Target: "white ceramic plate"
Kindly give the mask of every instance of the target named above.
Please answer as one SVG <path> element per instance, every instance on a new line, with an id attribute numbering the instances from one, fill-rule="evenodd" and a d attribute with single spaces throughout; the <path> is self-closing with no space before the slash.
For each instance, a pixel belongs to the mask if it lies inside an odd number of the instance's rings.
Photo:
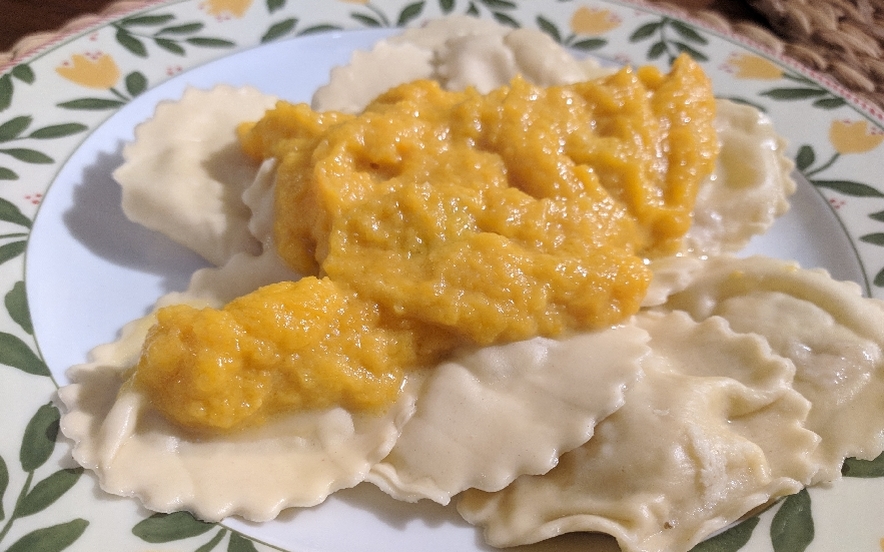
<path id="1" fill-rule="evenodd" d="M 789 141 L 801 182 L 790 213 L 749 249 L 829 269 L 838 278 L 856 280 L 870 296 L 884 297 L 884 133 L 881 113 L 853 102 L 832 86 L 763 51 L 650 8 L 596 0 L 363 0 L 310 2 L 291 0 L 181 0 L 147 3 L 37 51 L 14 65 L 0 68 L 0 295 L 0 411 L 4 428 L 0 440 L 0 550 L 16 552 L 35 550 L 232 550 L 344 551 L 359 550 L 485 550 L 480 533 L 462 522 L 452 508 L 395 503 L 368 485 L 339 493 L 319 508 L 286 512 L 276 522 L 253 526 L 234 520 L 217 525 L 198 522 L 187 514 L 153 516 L 134 500 L 104 495 L 91 475 L 74 467 L 64 438 L 56 438 L 58 413 L 52 402 L 68 366 L 84 361 L 88 349 L 113 339 L 122 324 L 143 314 L 161 293 L 182 288 L 201 260 L 166 240 L 127 221 L 121 212 L 119 191 L 110 176 L 135 125 L 150 115 L 158 100 L 178 97 L 186 86 L 250 85 L 291 100 L 306 100 L 326 79 L 330 66 L 347 62 L 351 53 L 403 27 L 451 13 L 469 13 L 516 26 L 539 27 L 575 50 L 616 63 L 655 63 L 665 66 L 678 51 L 690 51 L 711 75 L 718 95 L 764 108 Z M 884 548 L 884 457 L 874 462 L 849 463 L 849 476 L 829 489 L 814 489 L 786 500 L 701 548 L 719 551 L 785 552 L 843 550 L 881 552 Z M 607 542 L 576 535 L 531 549 L 611 549 Z"/>

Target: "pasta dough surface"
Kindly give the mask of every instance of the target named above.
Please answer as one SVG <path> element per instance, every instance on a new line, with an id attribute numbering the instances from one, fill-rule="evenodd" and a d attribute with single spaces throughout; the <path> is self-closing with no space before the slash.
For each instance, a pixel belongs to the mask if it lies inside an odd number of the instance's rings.
<path id="1" fill-rule="evenodd" d="M 688 311 L 698 321 L 714 315 L 722 317 L 738 332 L 764 336 L 776 353 L 790 359 L 798 367 L 794 387 L 813 404 L 806 426 L 823 437 L 816 457 L 820 465 L 814 483 L 838 480 L 844 458 L 851 457 L 872 460 L 884 451 L 884 302 L 863 297 L 855 283 L 834 281 L 825 271 L 800 269 L 795 263 L 758 256 L 747 259 L 722 256 L 705 261 L 703 269 L 694 273 L 692 283 L 669 299 L 664 308 Z"/>
<path id="2" fill-rule="evenodd" d="M 381 416 L 359 416 L 337 407 L 285 416 L 263 426 L 220 437 L 191 434 L 169 423 L 146 403 L 144 396 L 126 384 L 129 371 L 137 360 L 144 337 L 154 320 L 152 315 L 128 324 L 118 341 L 95 349 L 88 364 L 73 367 L 68 374 L 73 383 L 61 389 L 58 395 L 69 411 L 62 418 L 62 432 L 74 441 L 74 459 L 97 473 L 102 489 L 113 494 L 138 497 L 148 508 L 165 513 L 185 509 L 205 520 L 217 521 L 233 514 L 257 521 L 273 519 L 283 508 L 318 504 L 334 491 L 361 483 L 371 466 L 386 455 L 399 435 L 400 429 L 413 412 L 422 373 L 413 373 L 396 403 Z M 171 294 L 161 299 L 158 304 L 218 305 L 269 279 L 292 277 L 271 252 L 258 257 L 240 254 L 222 268 L 209 268 L 196 272 L 188 292 Z"/>
<path id="3" fill-rule="evenodd" d="M 275 99 L 252 88 L 236 88 L 219 86 L 210 91 L 188 88 L 180 100 L 161 102 L 150 120 L 135 129 L 136 139 L 124 147 L 124 163 L 112 175 L 121 186 L 123 211 L 132 221 L 159 232 L 194 251 L 213 264 L 221 265 L 237 252 L 260 253 L 260 244 L 246 228 L 251 214 L 240 197 L 255 175 L 257 166 L 242 153 L 236 139 L 235 127 L 242 121 L 258 117 L 275 103 Z"/>
<path id="4" fill-rule="evenodd" d="M 595 425 L 623 405 L 623 394 L 639 374 L 641 360 L 649 354 L 646 332 L 630 323 L 606 330 L 580 334 L 561 340 L 541 338 L 467 351 L 434 368 L 418 399 L 417 411 L 405 426 L 402 434 L 390 454 L 373 468 L 367 479 L 397 499 L 411 501 L 426 498 L 445 504 L 456 494 L 471 487 L 496 492 L 521 474 L 543 474 L 555 466 L 561 453 L 581 445 L 591 438 Z"/>
<path id="5" fill-rule="evenodd" d="M 643 376 L 627 393 L 625 405 L 597 426 L 596 434 L 583 446 L 562 456 L 558 466 L 544 476 L 522 476 L 503 491 L 491 494 L 469 489 L 456 505 L 464 518 L 485 528 L 485 539 L 494 546 L 511 546 L 536 542 L 565 532 L 596 531 L 613 535 L 625 552 L 687 550 L 756 507 L 801 489 L 811 478 L 816 467 L 809 459 L 820 438 L 802 426 L 810 405 L 790 387 L 795 368 L 788 360 L 774 355 L 761 337 L 734 334 L 719 317 L 697 324 L 684 313 L 638 315 L 636 322 L 650 333 L 652 354 L 643 363 Z"/>

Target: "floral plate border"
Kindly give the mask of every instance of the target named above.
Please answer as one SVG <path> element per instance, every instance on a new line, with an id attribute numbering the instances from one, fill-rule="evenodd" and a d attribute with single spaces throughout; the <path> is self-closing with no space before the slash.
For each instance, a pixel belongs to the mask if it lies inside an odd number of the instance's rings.
<path id="1" fill-rule="evenodd" d="M 130 500 L 100 496 L 92 477 L 72 463 L 68 443 L 58 436 L 59 412 L 52 402 L 58 383 L 41 355 L 29 311 L 25 256 L 40 204 L 58 172 L 84 139 L 112 114 L 149 89 L 197 66 L 262 44 L 329 31 L 419 25 L 428 18 L 457 13 L 490 18 L 507 25 L 537 27 L 566 46 L 618 62 L 666 64 L 682 51 L 697 58 L 731 99 L 752 104 L 768 112 L 782 132 L 793 139 L 790 149 L 799 172 L 827 203 L 845 231 L 862 273 L 861 284 L 868 295 L 884 299 L 884 119 L 879 112 L 850 99 L 843 90 L 760 48 L 651 7 L 600 0 L 342 0 L 320 3 L 292 0 L 179 0 L 143 2 L 44 46 L 0 69 L 0 289 L 5 307 L 0 310 L 0 407 L 5 430 L 0 440 L 0 550 L 8 552 L 100 549 L 111 541 L 115 550 L 181 549 L 202 552 L 226 549 L 232 552 L 279 549 L 225 525 L 201 523 L 185 513 L 152 516 Z M 797 552 L 809 548 L 884 551 L 884 483 L 884 456 L 870 462 L 850 460 L 845 464 L 845 480 L 830 490 L 803 491 L 694 549 L 723 552 L 739 550 Z M 861 519 L 844 525 L 845 511 Z"/>

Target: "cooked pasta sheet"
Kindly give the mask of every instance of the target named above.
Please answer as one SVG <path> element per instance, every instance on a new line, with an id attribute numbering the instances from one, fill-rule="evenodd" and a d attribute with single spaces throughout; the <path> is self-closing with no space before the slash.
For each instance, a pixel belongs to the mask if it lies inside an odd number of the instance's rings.
<path id="1" fill-rule="evenodd" d="M 598 425 L 595 436 L 582 447 L 561 457 L 559 465 L 543 477 L 523 476 L 498 494 L 467 490 L 457 505 L 466 520 L 485 527 L 486 540 L 498 546 L 525 544 L 570 531 L 598 531 L 614 535 L 624 551 L 686 550 L 754 508 L 804 486 L 837 481 L 844 458 L 874 459 L 884 451 L 884 302 L 863 297 L 855 283 L 835 281 L 823 270 L 805 270 L 791 262 L 759 256 L 747 258 L 724 256 L 667 266 L 674 273 L 684 269 L 672 295 L 659 306 L 641 312 L 637 324 L 650 332 L 652 356 L 643 363 L 643 377 L 627 392 L 625 406 Z M 767 382 L 747 394 L 721 394 L 721 384 L 732 390 L 730 379 L 751 387 Z M 769 404 L 753 402 L 775 387 L 782 392 Z M 726 359 L 742 358 L 742 367 Z M 729 350 L 712 352 L 709 345 Z"/>
<path id="2" fill-rule="evenodd" d="M 216 521 L 234 514 L 257 522 L 274 518 L 282 508 L 319 504 L 332 492 L 361 482 L 370 468 L 387 454 L 398 437 L 401 427 L 413 412 L 422 373 L 414 372 L 404 387 L 398 402 L 381 416 L 355 415 L 341 408 L 290 414 L 263 425 L 233 434 L 211 435 L 188 433 L 156 413 L 139 392 L 126 383 L 154 317 L 150 315 L 126 325 L 118 341 L 92 350 L 90 362 L 70 369 L 69 376 L 73 383 L 61 389 L 58 396 L 68 408 L 62 422 L 62 431 L 75 442 L 73 457 L 82 465 L 95 471 L 104 490 L 114 494 L 137 497 L 150 509 L 165 512 L 187 509 L 202 519 Z M 204 269 L 195 273 L 189 290 L 162 297 L 157 306 L 181 303 L 216 307 L 271 280 L 297 278 L 270 253 L 259 256 L 236 254 L 225 267 Z"/>
<path id="3" fill-rule="evenodd" d="M 687 550 L 748 512 L 780 496 L 796 492 L 809 482 L 817 467 L 811 458 L 820 438 L 803 426 L 811 404 L 790 386 L 795 372 L 794 364 L 772 352 L 762 337 L 732 332 L 722 318 L 712 317 L 699 324 L 682 312 L 640 314 L 635 323 L 650 332 L 652 355 L 644 359 L 641 379 L 627 392 L 625 405 L 599 425 L 593 438 L 581 447 L 562 456 L 558 466 L 544 476 L 522 476 L 504 490 L 493 494 L 471 489 L 463 494 L 456 507 L 467 521 L 484 526 L 486 540 L 494 546 L 511 546 L 536 542 L 567 532 L 587 531 L 614 535 L 624 552 Z"/>
<path id="4" fill-rule="evenodd" d="M 267 232 L 254 228 L 256 216 L 267 225 L 269 220 L 259 214 L 272 212 L 273 170 L 267 170 L 256 180 L 259 168 L 237 149 L 236 128 L 239 123 L 258 119 L 277 99 L 252 89 L 220 86 L 208 91 L 188 89 L 180 100 L 160 102 L 154 116 L 136 128 L 136 140 L 124 149 L 124 164 L 113 174 L 122 187 L 124 211 L 133 221 L 160 232 L 220 266 L 236 252 L 259 253 Z M 526 29 L 512 30 L 489 21 L 466 17 L 437 20 L 419 31 L 411 30 L 378 44 L 369 52 L 356 52 L 348 65 L 333 69 L 329 83 L 315 92 L 312 106 L 318 110 L 359 111 L 378 94 L 398 84 L 421 78 L 435 79 L 454 89 L 472 86 L 487 90 L 507 84 L 515 74 L 524 74 L 529 81 L 544 87 L 600 77 L 611 72 L 591 59 L 578 60 L 544 33 Z M 755 235 L 764 233 L 774 220 L 788 209 L 788 198 L 796 189 L 790 173 L 794 163 L 784 155 L 785 141 L 777 135 L 770 121 L 755 108 L 723 100 L 719 101 L 715 126 L 722 146 L 715 172 L 699 190 L 693 225 L 685 240 L 685 251 L 698 256 L 738 251 Z M 249 209 L 262 204 L 265 209 Z"/>
<path id="5" fill-rule="evenodd" d="M 236 126 L 241 122 L 258 118 L 275 103 L 275 99 L 254 89 L 219 86 L 210 91 L 189 88 L 179 100 L 160 102 L 149 122 L 135 128 L 135 140 L 123 148 L 124 163 L 114 173 L 115 180 L 120 184 L 123 210 L 132 221 L 159 232 L 194 251 L 216 266 L 223 264 L 235 253 L 244 251 L 256 254 L 261 251 L 260 244 L 246 228 L 252 213 L 242 200 L 242 194 L 254 179 L 257 168 L 240 149 L 236 135 Z"/>
<path id="6" fill-rule="evenodd" d="M 589 440 L 597 423 L 624 404 L 624 392 L 640 374 L 640 363 L 650 352 L 647 333 L 631 323 L 603 331 L 579 334 L 562 340 L 542 338 L 468 351 L 434 368 L 419 397 L 416 414 L 409 420 L 390 455 L 373 467 L 367 479 L 398 499 L 413 502 L 424 497 L 446 505 L 453 495 L 470 488 L 494 491 L 502 489 L 520 474 L 543 474 L 555 466 L 562 451 L 573 449 Z"/>
<path id="7" fill-rule="evenodd" d="M 668 300 L 662 308 L 686 311 L 699 321 L 715 315 L 722 317 L 738 332 L 763 336 L 776 353 L 791 360 L 797 368 L 794 387 L 813 404 L 806 426 L 823 438 L 816 455 L 820 468 L 813 482 L 828 482 L 838 479 L 844 458 L 849 457 L 872 460 L 884 451 L 884 302 L 863 297 L 856 283 L 835 281 L 821 270 L 803 270 L 794 263 L 759 256 L 746 259 L 722 256 L 705 261 L 701 270 L 693 273 L 691 284 Z"/>

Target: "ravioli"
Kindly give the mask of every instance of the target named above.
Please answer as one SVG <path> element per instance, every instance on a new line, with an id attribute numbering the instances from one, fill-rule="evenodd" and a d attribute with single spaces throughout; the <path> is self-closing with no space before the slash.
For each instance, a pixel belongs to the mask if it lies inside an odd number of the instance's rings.
<path id="1" fill-rule="evenodd" d="M 272 209 L 273 169 L 265 169 L 263 176 L 256 179 L 257 166 L 234 148 L 236 126 L 242 121 L 258 119 L 277 99 L 254 90 L 220 86 L 208 91 L 188 90 L 179 102 L 161 102 L 154 117 L 138 126 L 136 141 L 125 147 L 125 162 L 114 174 L 123 191 L 127 215 L 133 221 L 158 231 L 220 266 L 235 252 L 260 252 L 260 242 L 267 242 Z M 312 108 L 357 113 L 380 92 L 414 79 L 433 78 L 452 88 L 481 84 L 482 89 L 503 86 L 518 71 L 536 85 L 566 84 L 610 74 L 614 69 L 599 66 L 593 59 L 577 60 L 543 32 L 526 29 L 512 30 L 489 21 L 468 17 L 433 20 L 420 29 L 411 29 L 378 44 L 369 52 L 355 52 L 349 64 L 332 69 L 329 83 L 315 91 Z M 695 223 L 685 238 L 685 251 L 700 256 L 740 250 L 751 236 L 763 233 L 785 209 L 796 184 L 789 174 L 793 163 L 785 156 L 783 140 L 774 134 L 770 121 L 755 109 L 719 99 L 715 124 L 722 145 L 714 174 L 699 189 L 694 215 Z M 739 159 L 750 159 L 759 170 L 746 173 L 739 170 Z M 168 147 L 165 136 L 182 135 L 173 148 Z M 500 58 L 506 58 L 507 72 L 495 71 Z M 178 185 L 183 174 L 195 185 L 184 187 Z M 217 116 L 232 105 L 238 106 L 231 115 Z M 215 200 L 204 203 L 201 194 Z M 217 170 L 222 160 L 227 170 Z M 215 164 L 204 162 L 214 156 Z M 265 213 L 263 218 L 250 213 Z M 493 47 L 486 41 L 493 37 Z"/>
<path id="2" fill-rule="evenodd" d="M 785 154 L 786 141 L 776 133 L 770 120 L 755 108 L 725 100 L 718 100 L 715 126 L 722 145 L 713 175 L 699 189 L 691 228 L 683 241 L 683 251 L 699 256 L 710 256 L 725 253 L 735 253 L 747 245 L 753 236 L 763 234 L 789 207 L 788 199 L 796 191 L 796 182 L 789 176 L 795 164 Z"/>
<path id="3" fill-rule="evenodd" d="M 390 454 L 373 467 L 367 479 L 395 498 L 412 502 L 425 498 L 447 505 L 452 496 L 471 487 L 493 492 L 503 488 L 520 474 L 543 474 L 555 466 L 561 453 L 581 445 L 591 438 L 595 425 L 623 405 L 625 389 L 639 376 L 641 360 L 650 353 L 645 332 L 631 323 L 605 330 L 579 334 L 560 340 L 541 338 L 466 351 L 434 368 L 418 397 L 416 413 L 408 422 Z"/>
<path id="4" fill-rule="evenodd" d="M 313 96 L 312 107 L 318 111 L 332 110 L 353 113 L 361 111 L 379 94 L 394 86 L 419 79 L 433 79 L 449 90 L 460 90 L 472 86 L 483 94 L 508 83 L 518 75 L 539 86 L 564 85 L 605 76 L 613 72 L 613 68 L 604 68 L 593 59 L 578 60 L 545 33 L 528 29 L 513 29 L 485 20 L 464 16 L 454 16 L 431 21 L 422 27 L 408 30 L 375 45 L 370 52 L 355 51 L 349 64 L 332 69 L 329 83 L 319 88 Z M 360 83 L 355 91 L 354 83 Z"/>
<path id="5" fill-rule="evenodd" d="M 97 472 L 103 488 L 112 493 L 138 496 L 149 508 L 161 511 L 187 509 L 209 521 L 236 514 L 255 521 L 273 518 L 283 507 L 315 505 L 335 490 L 368 479 L 404 501 L 428 498 L 443 503 L 466 487 L 496 491 L 521 474 L 539 474 L 560 463 L 548 476 L 525 475 L 493 497 L 519 493 L 524 481 L 556 481 L 556 474 L 571 468 L 582 473 L 586 447 L 602 447 L 606 456 L 616 452 L 601 444 L 606 433 L 651 433 L 647 426 L 606 429 L 619 418 L 660 417 L 669 398 L 711 414 L 710 422 L 697 425 L 682 448 L 696 445 L 697 456 L 708 460 L 699 491 L 689 483 L 651 517 L 632 526 L 600 525 L 624 542 L 664 546 L 664 538 L 649 537 L 642 530 L 681 515 L 682 524 L 668 544 L 679 546 L 701 539 L 756 505 L 800 488 L 819 465 L 805 458 L 819 438 L 801 427 L 807 401 L 785 388 L 790 361 L 770 354 L 758 337 L 734 336 L 716 321 L 693 326 L 675 314 L 673 326 L 643 314 L 644 322 L 610 331 L 626 355 L 607 363 L 594 359 L 605 376 L 587 385 L 585 350 L 607 333 L 577 335 L 561 342 L 531 340 L 462 353 L 427 380 L 423 371 L 408 379 L 399 402 L 382 417 L 355 416 L 340 409 L 283 419 L 265 428 L 245 431 L 228 440 L 195 438 L 164 423 L 136 393 L 121 387 L 150 319 L 132 323 L 117 343 L 97 348 L 90 363 L 70 370 L 73 383 L 59 392 L 68 410 L 62 418 L 62 431 L 75 441 L 75 459 Z M 209 91 L 188 91 L 183 102 L 164 103 L 156 116 L 139 127 L 137 145 L 127 147 L 126 165 L 118 171 L 125 196 L 139 194 L 142 211 L 127 209 L 129 217 L 176 240 L 191 233 L 182 243 L 221 267 L 196 272 L 186 293 L 167 296 L 160 303 L 182 302 L 217 306 L 267 283 L 300 278 L 276 257 L 272 241 L 273 161 L 259 168 L 241 156 L 225 154 L 238 122 L 255 119 L 276 100 L 253 91 L 241 92 L 223 87 Z M 372 52 L 355 54 L 351 65 L 333 70 L 330 83 L 315 93 L 314 108 L 358 111 L 375 93 L 358 93 L 354 81 L 365 91 L 382 91 L 396 84 L 428 76 L 454 89 L 468 85 L 491 88 L 504 84 L 517 72 L 540 85 L 569 83 L 611 73 L 590 60 L 578 61 L 540 31 L 512 30 L 485 20 L 451 17 L 382 42 Z M 719 104 L 718 130 L 724 156 L 753 156 L 765 174 L 747 181 L 733 171 L 717 172 L 704 186 L 731 186 L 732 193 L 706 193 L 696 216 L 715 222 L 690 235 L 688 251 L 697 255 L 737 250 L 751 234 L 764 232 L 795 186 L 787 175 L 790 165 L 768 122 L 752 109 Z M 741 354 L 771 369 L 766 376 L 743 369 L 744 380 L 680 372 L 670 366 L 679 356 L 665 348 L 648 352 L 648 331 L 667 344 L 685 336 L 714 335 L 723 349 L 751 344 L 751 352 L 730 351 L 736 365 Z M 643 306 L 659 305 L 697 282 L 703 263 L 690 255 L 653 261 L 654 279 Z M 225 109 L 242 93 L 257 114 L 214 118 L 211 127 L 183 125 L 191 138 L 171 153 L 161 139 L 171 125 Z M 169 203 L 168 193 L 180 184 L 181 167 L 216 200 L 207 205 L 187 198 Z M 725 431 L 715 405 L 746 409 L 746 418 Z M 584 530 L 561 520 L 518 533 L 529 540 L 555 530 Z M 485 418 L 484 434 L 444 437 L 475 418 Z M 710 497 L 709 507 L 693 517 L 690 500 L 694 493 Z M 455 412 L 442 394 L 454 389 L 469 407 Z M 781 455 L 760 452 L 760 445 L 782 439 L 787 445 Z M 153 181 L 128 179 L 150 159 Z M 660 407 L 649 412 L 627 398 L 645 396 Z M 222 182 L 208 156 L 230 167 Z M 236 479 L 218 475 L 224 464 L 232 460 Z M 657 399 L 648 387 L 655 382 L 671 392 Z M 650 476 L 633 482 L 652 489 L 662 481 Z M 155 163 L 158 151 L 174 155 L 175 163 Z M 491 434 L 501 446 L 473 446 Z M 490 535 L 510 520 L 488 520 Z M 781 431 L 774 436 L 760 430 L 762 420 Z M 707 438 L 722 444 L 721 453 L 700 443 Z M 546 398 L 569 397 L 566 402 L 535 400 L 537 392 Z M 763 468 L 747 475 L 746 463 Z M 661 434 L 674 431 L 661 422 Z M 474 489 L 466 497 L 486 496 Z"/>
<path id="6" fill-rule="evenodd" d="M 624 552 L 663 552 L 688 549 L 757 507 L 801 489 L 812 478 L 816 467 L 810 458 L 820 438 L 802 426 L 811 405 L 790 386 L 796 369 L 791 362 L 772 353 L 763 338 L 731 332 L 723 319 L 713 317 L 699 324 L 683 313 L 637 315 L 637 324 L 649 332 L 652 354 L 642 362 L 643 375 L 627 393 L 625 405 L 598 425 L 595 435 L 583 446 L 562 456 L 558 466 L 544 476 L 522 476 L 502 491 L 493 494 L 469 489 L 456 504 L 466 521 L 483 526 L 486 542 L 497 547 L 529 544 L 567 532 L 581 531 L 602 532 L 614 536 Z"/>
<path id="7" fill-rule="evenodd" d="M 724 317 L 735 331 L 764 336 L 776 353 L 790 359 L 798 367 L 794 387 L 813 404 L 806 426 L 823 437 L 816 457 L 820 467 L 813 483 L 828 482 L 839 479 L 841 466 L 846 456 L 872 460 L 884 451 L 884 307 L 883 301 L 863 297 L 856 283 L 835 281 L 825 271 L 800 269 L 795 263 L 758 256 L 745 259 L 730 257 L 712 258 L 704 262 L 703 269 L 693 273 L 693 281 L 682 291 L 672 296 L 662 308 L 684 310 L 700 321 L 711 316 Z"/>
<path id="8" fill-rule="evenodd" d="M 123 211 L 130 220 L 162 234 L 194 251 L 213 264 L 221 265 L 235 253 L 245 251 L 256 254 L 261 251 L 260 245 L 246 227 L 252 212 L 242 203 L 241 195 L 253 179 L 258 167 L 242 152 L 236 139 L 236 127 L 240 122 L 260 116 L 275 103 L 275 98 L 248 87 L 238 88 L 221 85 L 209 91 L 188 88 L 179 100 L 161 102 L 150 120 L 136 128 L 134 141 L 127 144 L 123 151 L 124 163 L 112 175 L 121 186 Z"/>
<path id="9" fill-rule="evenodd" d="M 563 85 L 609 75 L 616 69 L 602 66 L 592 58 L 579 60 L 545 33 L 529 29 L 510 29 L 485 20 L 468 17 L 451 17 L 432 21 L 420 28 L 407 30 L 378 44 L 369 52 L 356 52 L 348 65 L 333 69 L 329 83 L 317 90 L 312 103 L 314 109 L 354 113 L 360 111 L 374 98 L 372 94 L 412 80 L 432 78 L 449 90 L 460 90 L 469 86 L 485 91 L 504 86 L 517 74 L 533 84 L 543 86 Z M 701 184 L 697 195 L 692 226 L 683 240 L 682 252 L 696 257 L 738 252 L 753 236 L 763 234 L 788 208 L 788 198 L 795 192 L 796 184 L 790 175 L 795 163 L 785 153 L 786 143 L 775 131 L 770 120 L 755 108 L 725 100 L 717 100 L 715 124 L 721 147 L 713 174 Z M 400 56 L 397 63 L 390 63 L 393 56 Z M 354 90 L 356 81 L 361 86 Z"/>
<path id="10" fill-rule="evenodd" d="M 413 412 L 422 373 L 411 374 L 397 402 L 382 415 L 355 415 L 339 407 L 305 412 L 279 418 L 262 426 L 222 437 L 190 433 L 166 421 L 145 400 L 144 396 L 125 383 L 140 353 L 144 338 L 153 321 L 152 315 L 128 324 L 118 341 L 95 349 L 88 364 L 73 367 L 68 373 L 73 384 L 63 387 L 58 395 L 67 408 L 61 423 L 62 432 L 74 441 L 73 457 L 98 475 L 102 489 L 113 494 L 138 497 L 149 509 L 165 512 L 187 509 L 203 520 L 216 521 L 233 514 L 255 521 L 271 520 L 284 508 L 317 505 L 334 491 L 361 483 L 371 466 L 384 457 L 395 443 L 401 428 Z M 163 297 L 157 304 L 218 305 L 272 279 L 290 279 L 297 276 L 285 269 L 271 251 L 259 256 L 237 255 L 222 269 L 210 268 L 195 272 L 189 291 Z"/>

